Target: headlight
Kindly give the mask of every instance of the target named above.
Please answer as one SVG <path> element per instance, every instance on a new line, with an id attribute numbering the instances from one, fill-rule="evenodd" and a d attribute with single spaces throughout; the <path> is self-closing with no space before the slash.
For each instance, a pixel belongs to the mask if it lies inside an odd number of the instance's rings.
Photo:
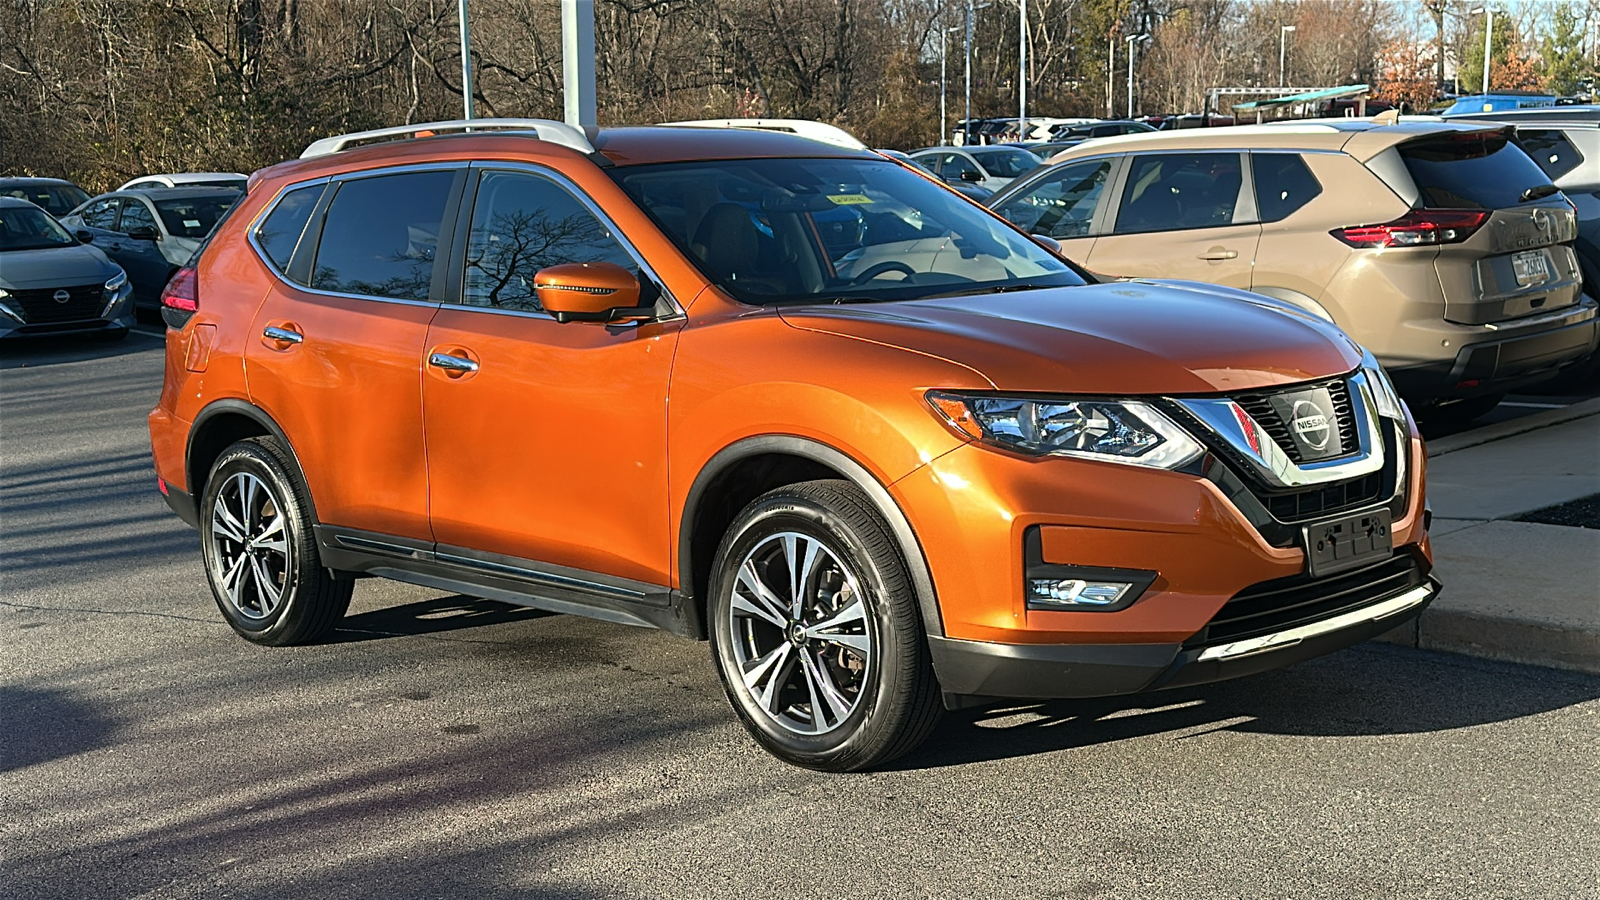
<path id="1" fill-rule="evenodd" d="M 1168 469 L 1179 468 L 1203 454 L 1201 445 L 1154 407 L 1140 401 L 1033 399 L 1017 397 L 967 396 L 931 391 L 927 396 L 931 405 L 952 427 L 969 436 L 1028 453 L 1066 456 Z"/>
<path id="2" fill-rule="evenodd" d="M 104 288 L 108 295 L 114 293 L 119 289 L 127 282 L 126 272 L 120 269 L 112 278 L 105 282 Z"/>
<path id="3" fill-rule="evenodd" d="M 1404 422 L 1403 404 L 1389 379 L 1377 362 L 1369 358 L 1362 368 L 1371 387 L 1380 416 Z"/>

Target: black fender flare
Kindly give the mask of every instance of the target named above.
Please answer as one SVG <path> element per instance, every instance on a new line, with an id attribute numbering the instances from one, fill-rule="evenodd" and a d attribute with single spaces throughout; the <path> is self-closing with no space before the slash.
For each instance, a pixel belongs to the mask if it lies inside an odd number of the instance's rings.
<path id="1" fill-rule="evenodd" d="M 937 637 L 943 636 L 942 618 L 933 581 L 922 546 L 905 514 L 883 484 L 864 466 L 838 449 L 813 439 L 790 435 L 774 434 L 744 438 L 726 447 L 711 457 L 697 475 L 686 496 L 679 524 L 678 547 L 679 594 L 692 600 L 693 582 L 693 524 L 698 516 L 705 492 L 721 473 L 744 459 L 767 454 L 784 454 L 804 458 L 837 471 L 865 493 L 888 526 L 900 550 L 913 584 L 926 634 Z"/>
<path id="2" fill-rule="evenodd" d="M 283 429 L 267 412 L 245 400 L 234 398 L 224 398 L 209 403 L 198 413 L 189 429 L 185 451 L 185 471 L 190 491 L 197 505 L 201 502 L 201 491 L 196 491 L 197 475 L 203 478 L 206 473 L 196 473 L 193 461 L 196 436 L 200 434 L 208 421 L 221 415 L 239 415 L 251 420 L 263 428 L 285 448 L 296 467 L 310 505 L 309 513 L 312 523 L 321 522 L 316 513 L 315 500 L 308 485 L 304 484 L 304 468 L 292 443 Z"/>

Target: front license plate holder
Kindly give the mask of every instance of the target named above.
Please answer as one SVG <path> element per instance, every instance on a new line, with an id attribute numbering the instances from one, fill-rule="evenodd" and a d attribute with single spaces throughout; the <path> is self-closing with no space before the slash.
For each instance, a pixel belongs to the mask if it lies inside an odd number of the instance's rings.
<path id="1" fill-rule="evenodd" d="M 1547 252 L 1541 249 L 1516 253 L 1512 257 L 1513 270 L 1519 288 L 1546 282 L 1550 277 L 1550 269 Z"/>
<path id="2" fill-rule="evenodd" d="M 1357 515 L 1306 525 L 1303 530 L 1309 575 L 1316 578 L 1357 567 L 1367 562 L 1388 557 L 1392 552 L 1391 515 L 1387 509 L 1379 509 Z"/>

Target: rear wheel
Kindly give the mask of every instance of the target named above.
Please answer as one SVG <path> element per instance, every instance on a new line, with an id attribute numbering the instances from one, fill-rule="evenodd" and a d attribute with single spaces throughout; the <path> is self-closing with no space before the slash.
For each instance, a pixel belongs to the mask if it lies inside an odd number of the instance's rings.
<path id="1" fill-rule="evenodd" d="M 346 613 L 353 589 L 353 581 L 335 579 L 322 567 L 313 536 L 307 497 L 294 463 L 278 441 L 267 436 L 240 441 L 226 448 L 214 464 L 202 500 L 201 542 L 204 562 L 213 595 L 226 620 L 240 636 L 255 643 L 278 646 L 314 641 L 329 632 Z"/>
<path id="2" fill-rule="evenodd" d="M 843 481 L 816 481 L 780 488 L 758 498 L 739 515 L 723 539 L 714 566 L 710 603 L 714 656 L 730 700 L 749 732 L 771 753 L 798 766 L 830 771 L 853 771 L 884 763 L 914 748 L 927 737 L 939 715 L 938 693 L 910 579 L 887 528 L 858 489 Z"/>

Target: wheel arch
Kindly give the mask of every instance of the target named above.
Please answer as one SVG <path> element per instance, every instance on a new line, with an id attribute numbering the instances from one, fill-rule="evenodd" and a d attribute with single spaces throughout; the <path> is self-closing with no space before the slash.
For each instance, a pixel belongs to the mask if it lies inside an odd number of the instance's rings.
<path id="1" fill-rule="evenodd" d="M 303 469 L 293 445 L 281 427 L 269 414 L 245 400 L 229 398 L 212 402 L 201 410 L 190 429 L 185 459 L 185 475 L 187 486 L 197 505 L 201 502 L 206 480 L 215 461 L 227 447 L 238 441 L 253 437 L 273 437 L 282 445 L 297 468 L 304 484 Z M 319 522 L 309 487 L 305 486 L 311 522 Z"/>
<path id="2" fill-rule="evenodd" d="M 678 533 L 677 559 L 680 592 L 686 612 L 694 618 L 688 631 L 702 640 L 708 636 L 706 606 L 712 563 L 725 531 L 740 511 L 758 496 L 779 486 L 813 480 L 839 478 L 860 488 L 890 529 L 910 574 L 926 634 L 942 637 L 942 621 L 929 565 L 910 522 L 885 486 L 864 466 L 840 450 L 815 440 L 791 435 L 763 435 L 740 440 L 715 454 L 701 469 L 686 495 Z"/>

